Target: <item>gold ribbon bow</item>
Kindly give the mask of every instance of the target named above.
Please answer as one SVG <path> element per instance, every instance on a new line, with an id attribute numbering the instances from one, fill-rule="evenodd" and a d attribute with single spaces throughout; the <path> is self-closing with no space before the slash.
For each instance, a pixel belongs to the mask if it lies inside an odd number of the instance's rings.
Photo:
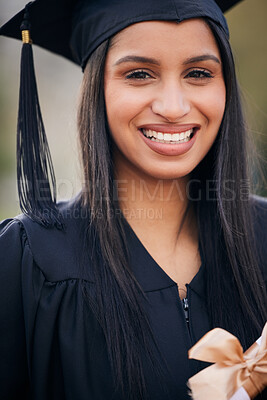
<path id="1" fill-rule="evenodd" d="M 241 345 L 239 341 L 235 336 L 220 328 L 216 328 L 212 330 L 205 335 L 189 350 L 189 358 L 193 358 L 198 360 L 215 363 L 201 371 L 189 379 L 188 383 L 192 396 L 194 400 L 229 400 L 241 386 L 244 388 L 252 400 L 258 394 L 262 392 L 267 385 L 267 322 L 263 330 L 260 344 L 255 343 L 244 353 Z"/>

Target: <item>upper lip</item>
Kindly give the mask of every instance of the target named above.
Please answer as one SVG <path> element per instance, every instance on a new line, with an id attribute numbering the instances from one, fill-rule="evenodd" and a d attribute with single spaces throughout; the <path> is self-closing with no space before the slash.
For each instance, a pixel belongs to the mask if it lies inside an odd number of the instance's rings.
<path id="1" fill-rule="evenodd" d="M 177 125 L 159 124 L 147 124 L 139 126 L 139 129 L 152 130 L 157 132 L 168 133 L 179 133 L 184 132 L 188 130 L 196 128 L 200 128 L 200 125 L 198 124 L 183 124 Z"/>

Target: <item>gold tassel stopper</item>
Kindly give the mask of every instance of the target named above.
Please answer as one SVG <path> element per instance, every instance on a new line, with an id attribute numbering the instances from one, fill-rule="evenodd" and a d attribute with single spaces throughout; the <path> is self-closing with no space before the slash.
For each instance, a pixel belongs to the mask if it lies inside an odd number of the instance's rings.
<path id="1" fill-rule="evenodd" d="M 32 41 L 30 37 L 30 31 L 28 30 L 22 30 L 22 42 L 26 44 L 32 44 Z"/>

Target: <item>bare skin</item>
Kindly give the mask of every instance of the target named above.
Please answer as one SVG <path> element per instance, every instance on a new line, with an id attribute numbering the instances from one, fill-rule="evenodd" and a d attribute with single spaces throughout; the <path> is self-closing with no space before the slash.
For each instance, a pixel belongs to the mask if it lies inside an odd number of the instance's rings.
<path id="1" fill-rule="evenodd" d="M 113 40 L 106 59 L 104 83 L 105 87 L 105 98 L 108 122 L 113 142 L 113 157 L 119 195 L 120 206 L 127 220 L 149 253 L 159 265 L 178 285 L 181 299 L 186 296 L 186 283 L 190 282 L 199 269 L 201 262 L 198 250 L 198 231 L 195 215 L 191 206 L 183 224 L 183 217 L 188 205 L 187 186 L 190 181 L 190 174 L 208 152 L 215 140 L 223 117 L 225 104 L 225 90 L 220 53 L 212 33 L 202 19 L 193 19 L 177 24 L 173 22 L 153 21 L 144 22 L 132 25 L 120 32 Z M 152 137 L 154 132 L 164 134 L 164 140 L 160 142 L 160 137 Z M 171 134 L 169 143 L 166 135 Z"/>
<path id="2" fill-rule="evenodd" d="M 157 263 L 166 273 L 171 279 L 177 283 L 180 297 L 182 299 L 186 297 L 186 284 L 190 282 L 198 271 L 201 264 L 201 261 L 198 249 L 198 233 L 195 215 L 191 206 L 183 223 L 183 218 L 187 208 L 186 191 L 187 177 L 169 181 L 153 179 L 140 180 L 139 176 L 125 169 L 117 168 L 120 172 L 117 177 L 120 206 L 125 217 L 139 239 L 150 254 Z"/>

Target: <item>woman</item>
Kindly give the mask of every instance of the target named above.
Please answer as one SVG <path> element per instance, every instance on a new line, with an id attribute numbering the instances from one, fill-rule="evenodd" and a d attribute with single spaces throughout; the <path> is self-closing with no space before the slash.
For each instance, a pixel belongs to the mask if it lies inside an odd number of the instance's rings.
<path id="1" fill-rule="evenodd" d="M 266 219 L 266 201 L 246 194 L 240 184 L 247 181 L 246 153 L 244 125 L 225 20 L 217 5 L 212 1 L 166 3 L 147 1 L 134 3 L 116 2 L 108 5 L 108 13 L 104 13 L 106 2 L 94 3 L 78 2 L 73 21 L 72 50 L 84 69 L 84 78 L 78 120 L 85 180 L 84 191 L 73 201 L 56 206 L 52 201 L 40 199 L 38 211 L 32 206 L 36 198 L 23 197 L 27 188 L 19 186 L 26 215 L 2 222 L 1 230 L 1 272 L 3 282 L 1 308 L 2 334 L 1 379 L 2 397 L 10 399 L 25 394 L 35 399 L 188 399 L 187 379 L 206 365 L 187 359 L 188 349 L 210 329 L 218 325 L 235 334 L 246 348 L 257 339 L 266 320 Z M 43 11 L 44 3 L 28 9 L 32 19 Z M 19 131 L 24 129 L 19 117 Z"/>

